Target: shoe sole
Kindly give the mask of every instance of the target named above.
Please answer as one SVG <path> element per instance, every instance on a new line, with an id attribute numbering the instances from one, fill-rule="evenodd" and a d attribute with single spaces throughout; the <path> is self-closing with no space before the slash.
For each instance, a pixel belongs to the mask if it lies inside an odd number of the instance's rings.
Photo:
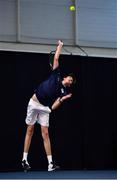
<path id="1" fill-rule="evenodd" d="M 55 171 L 59 171 L 61 169 L 59 168 L 55 168 L 53 169 L 49 169 L 48 172 Z"/>
<path id="2" fill-rule="evenodd" d="M 54 171 L 56 169 L 49 169 L 48 172 Z"/>
<path id="3" fill-rule="evenodd" d="M 31 170 L 31 167 L 27 169 L 24 168 L 22 164 L 22 167 L 25 173 L 26 172 L 27 172 Z"/>

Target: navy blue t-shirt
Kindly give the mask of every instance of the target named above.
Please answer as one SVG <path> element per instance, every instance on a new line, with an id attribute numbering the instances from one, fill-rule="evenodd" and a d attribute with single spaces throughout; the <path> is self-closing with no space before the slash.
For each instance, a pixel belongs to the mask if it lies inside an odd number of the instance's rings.
<path id="1" fill-rule="evenodd" d="M 39 85 L 35 91 L 36 96 L 40 103 L 41 103 L 46 106 L 51 106 L 55 100 L 59 97 L 60 97 L 64 96 L 68 94 L 67 88 L 66 88 L 62 85 L 62 81 L 59 68 L 55 68 L 57 69 L 53 70 L 51 74 L 48 79 L 44 81 Z"/>

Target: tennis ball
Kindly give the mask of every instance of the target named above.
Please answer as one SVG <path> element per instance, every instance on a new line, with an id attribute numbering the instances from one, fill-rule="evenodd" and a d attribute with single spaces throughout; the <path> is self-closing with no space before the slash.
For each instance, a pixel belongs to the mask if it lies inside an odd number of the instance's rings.
<path id="1" fill-rule="evenodd" d="M 72 5 L 69 7 L 70 11 L 75 11 L 75 7 L 76 6 Z"/>

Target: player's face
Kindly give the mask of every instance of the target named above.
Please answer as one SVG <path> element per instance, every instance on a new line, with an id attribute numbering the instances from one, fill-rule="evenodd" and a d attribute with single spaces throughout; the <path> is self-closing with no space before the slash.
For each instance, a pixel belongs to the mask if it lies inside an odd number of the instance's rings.
<path id="1" fill-rule="evenodd" d="M 66 76 L 68 77 L 64 78 L 65 82 L 65 85 L 69 87 L 73 84 L 73 78 L 70 76 Z"/>

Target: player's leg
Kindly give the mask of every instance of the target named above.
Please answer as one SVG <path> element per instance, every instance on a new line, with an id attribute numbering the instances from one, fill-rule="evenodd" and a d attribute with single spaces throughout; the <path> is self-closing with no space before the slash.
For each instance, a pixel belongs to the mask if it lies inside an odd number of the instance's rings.
<path id="1" fill-rule="evenodd" d="M 53 162 L 52 157 L 51 145 L 49 136 L 48 127 L 41 126 L 41 130 L 42 136 L 43 137 L 44 147 L 46 152 L 48 163 L 48 171 L 58 170 L 60 167 L 58 166 Z"/>
<path id="2" fill-rule="evenodd" d="M 40 113 L 38 117 L 38 119 L 39 117 L 38 122 L 41 126 L 41 132 L 43 140 L 45 151 L 47 156 L 48 164 L 48 171 L 52 171 L 60 168 L 58 167 L 60 166 L 56 166 L 54 162 L 53 164 L 52 154 L 51 145 L 49 134 L 49 129 L 48 131 L 49 125 L 49 113 Z"/>
<path id="3" fill-rule="evenodd" d="M 28 154 L 31 142 L 34 131 L 34 125 L 27 125 L 26 136 L 25 134 L 24 148 L 23 154 L 22 165 L 24 170 L 29 170 L 31 168 L 28 162 L 27 157 L 28 159 Z"/>
<path id="4" fill-rule="evenodd" d="M 25 122 L 26 122 L 27 126 L 27 127 L 24 143 L 24 148 L 22 162 L 22 166 L 24 170 L 29 170 L 31 168 L 28 162 L 27 157 L 28 159 L 28 154 L 32 138 L 34 131 L 34 124 L 36 123 L 37 117 L 37 110 L 34 109 L 34 106 L 31 100 L 30 99 L 27 109 L 27 114 Z"/>

